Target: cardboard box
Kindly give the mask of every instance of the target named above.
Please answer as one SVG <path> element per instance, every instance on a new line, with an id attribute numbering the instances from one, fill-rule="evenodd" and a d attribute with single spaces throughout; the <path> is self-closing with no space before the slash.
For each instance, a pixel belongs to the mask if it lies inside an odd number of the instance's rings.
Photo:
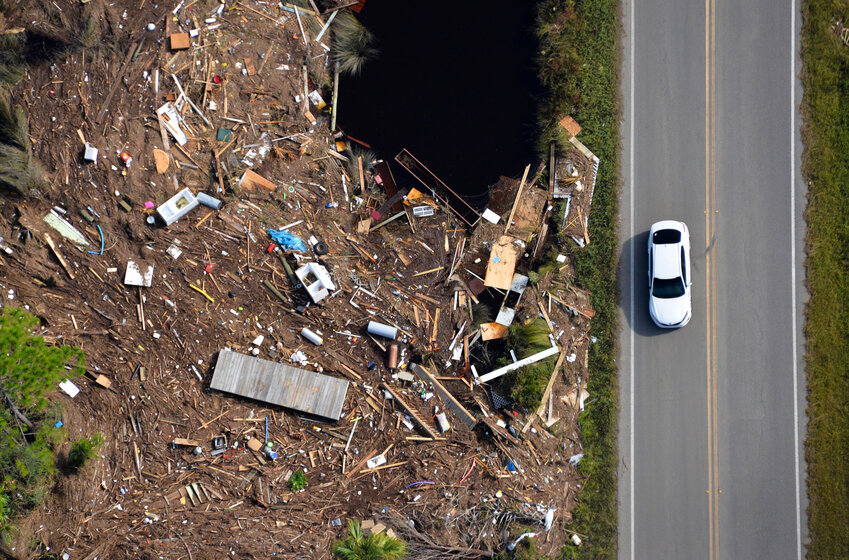
<path id="1" fill-rule="evenodd" d="M 170 36 L 170 48 L 173 50 L 182 50 L 190 48 L 190 38 L 188 33 L 175 33 Z"/>

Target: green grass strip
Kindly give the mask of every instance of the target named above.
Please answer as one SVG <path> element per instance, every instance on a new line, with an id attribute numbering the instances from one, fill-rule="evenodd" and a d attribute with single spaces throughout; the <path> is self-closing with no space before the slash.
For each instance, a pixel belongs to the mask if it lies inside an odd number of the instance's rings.
<path id="1" fill-rule="evenodd" d="M 803 171 L 809 186 L 809 204 L 807 210 L 807 287 L 810 294 L 806 319 L 808 398 L 808 433 L 805 449 L 808 471 L 810 541 L 808 547 L 808 559 L 849 558 L 849 436 L 849 290 L 849 127 L 849 49 L 830 28 L 835 20 L 847 21 L 849 6 L 844 0 L 807 0 L 803 5 L 802 51 L 804 96 L 803 101 L 805 151 L 803 161 Z"/>
<path id="2" fill-rule="evenodd" d="M 591 244 L 577 252 L 577 284 L 591 292 L 596 315 L 592 321 L 590 334 L 599 340 L 590 348 L 588 389 L 593 398 L 580 418 L 585 456 L 579 466 L 579 473 L 585 477 L 570 529 L 588 536 L 582 547 L 567 545 L 561 553 L 560 558 L 615 558 L 617 546 L 616 480 L 618 413 L 618 371 L 615 364 L 617 345 L 616 271 L 618 252 L 619 139 L 618 64 L 619 3 L 615 0 L 546 0 L 539 3 L 538 30 L 540 45 L 540 78 L 551 96 L 541 105 L 540 122 L 542 128 L 540 151 L 547 157 L 549 140 L 555 139 L 564 148 L 566 138 L 557 122 L 566 115 L 572 115 L 583 128 L 579 139 L 601 159 L 589 221 Z"/>

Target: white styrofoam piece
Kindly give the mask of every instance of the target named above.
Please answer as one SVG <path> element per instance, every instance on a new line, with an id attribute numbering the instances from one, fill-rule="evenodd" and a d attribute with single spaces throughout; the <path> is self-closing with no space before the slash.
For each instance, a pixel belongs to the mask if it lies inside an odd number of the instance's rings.
<path id="1" fill-rule="evenodd" d="M 141 266 L 134 261 L 128 261 L 124 281 L 124 285 L 149 287 L 152 285 L 152 281 L 154 270 L 154 264 L 142 265 Z"/>
<path id="2" fill-rule="evenodd" d="M 180 124 L 182 120 L 176 108 L 172 103 L 168 102 L 163 105 L 157 110 L 157 114 L 165 127 L 180 145 L 184 145 L 188 142 L 188 138 L 186 134 L 182 129 Z"/>
<path id="3" fill-rule="evenodd" d="M 59 383 L 59 387 L 67 394 L 72 398 L 76 397 L 80 390 L 74 383 L 67 379 Z"/>
<path id="4" fill-rule="evenodd" d="M 500 216 L 496 213 L 487 208 L 481 216 L 488 221 L 496 225 L 500 220 Z"/>

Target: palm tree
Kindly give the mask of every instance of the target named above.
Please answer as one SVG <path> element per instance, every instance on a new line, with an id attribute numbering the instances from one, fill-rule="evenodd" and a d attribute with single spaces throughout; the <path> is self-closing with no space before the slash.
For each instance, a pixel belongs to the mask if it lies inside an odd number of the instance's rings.
<path id="1" fill-rule="evenodd" d="M 333 555 L 340 560 L 400 560 L 406 556 L 406 544 L 397 538 L 391 537 L 383 533 L 364 535 L 360 522 L 356 520 L 348 520 L 348 527 L 349 534 L 345 539 L 334 544 L 332 550 Z"/>

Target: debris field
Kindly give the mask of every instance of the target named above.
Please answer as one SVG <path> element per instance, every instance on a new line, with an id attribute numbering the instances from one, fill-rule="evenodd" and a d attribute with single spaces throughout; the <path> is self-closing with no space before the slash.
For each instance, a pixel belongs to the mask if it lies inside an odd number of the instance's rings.
<path id="1" fill-rule="evenodd" d="M 567 525 L 583 481 L 575 469 L 583 454 L 577 416 L 588 401 L 591 296 L 573 285 L 573 250 L 590 242 L 586 226 L 598 160 L 573 137 L 574 149 L 494 185 L 486 211 L 460 210 L 404 157 L 370 159 L 339 131 L 330 130 L 333 91 L 331 15 L 351 7 L 342 2 L 174 1 L 115 4 L 56 0 L 66 18 L 85 10 L 97 19 L 105 44 L 50 65 L 35 65 L 11 96 L 28 114 L 35 155 L 49 172 L 51 188 L 33 197 L 4 197 L 0 211 L 2 305 L 22 305 L 42 319 L 44 339 L 86 351 L 87 376 L 72 380 L 79 393 L 58 391 L 69 439 L 98 432 L 105 438 L 99 457 L 77 475 L 60 478 L 52 495 L 21 526 L 21 534 L 74 558 L 328 558 L 331 542 L 344 537 L 348 518 L 365 520 L 367 530 L 391 532 L 407 541 L 411 558 L 487 558 L 529 527 L 543 553 L 554 555 L 572 536 Z M 543 317 L 556 363 L 538 410 L 521 410 L 506 394 L 494 355 L 504 353 L 508 326 Z M 562 248 L 548 224 L 555 200 L 570 200 L 560 228 L 569 236 Z M 530 282 L 528 273 L 550 254 L 557 265 Z M 304 489 L 291 482 L 298 471 L 306 475 Z"/>

